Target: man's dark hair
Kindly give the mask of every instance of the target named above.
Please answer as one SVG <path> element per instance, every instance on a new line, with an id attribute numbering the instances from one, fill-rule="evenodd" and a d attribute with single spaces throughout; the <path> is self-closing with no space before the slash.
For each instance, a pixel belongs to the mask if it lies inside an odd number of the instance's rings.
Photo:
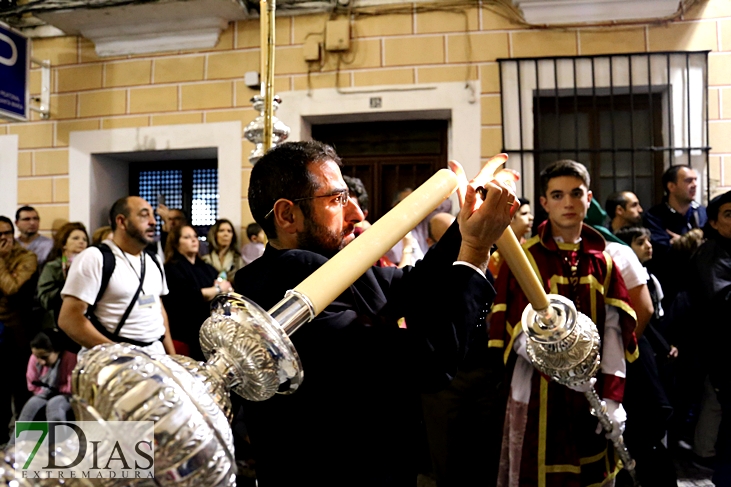
<path id="1" fill-rule="evenodd" d="M 620 191 L 618 192 L 614 192 L 608 196 L 605 205 L 605 210 L 610 220 L 616 217 L 616 207 L 619 206 L 626 210 L 626 206 L 628 202 L 626 195 L 627 191 Z"/>
<path id="2" fill-rule="evenodd" d="M 269 150 L 255 165 L 251 174 L 248 196 L 250 209 L 255 220 L 262 228 L 269 239 L 276 239 L 276 231 L 273 216 L 266 217 L 276 202 L 282 197 L 291 200 L 313 196 L 317 188 L 317 183 L 312 177 L 308 168 L 309 163 L 331 160 L 341 167 L 342 162 L 331 146 L 315 141 L 297 141 L 284 143 Z M 300 203 L 300 207 L 306 219 L 311 217 L 311 201 L 305 200 Z"/>
<path id="3" fill-rule="evenodd" d="M 247 237 L 250 239 L 258 234 L 262 229 L 260 225 L 256 223 L 252 223 L 247 226 L 246 231 Z"/>
<path id="4" fill-rule="evenodd" d="M 649 238 L 651 238 L 651 234 L 650 230 L 644 227 L 636 226 L 627 226 L 619 229 L 615 232 L 615 236 L 627 244 L 631 246 L 634 240 L 642 236 Z"/>
<path id="5" fill-rule="evenodd" d="M 545 197 L 549 181 L 557 177 L 566 176 L 572 176 L 581 179 L 584 184 L 587 188 L 590 188 L 590 176 L 585 166 L 573 160 L 560 160 L 551 164 L 542 171 L 541 172 L 539 177 L 540 183 L 541 195 Z"/>
<path id="6" fill-rule="evenodd" d="M 8 218 L 9 217 L 4 216 L 0 216 L 0 222 L 6 223 L 10 225 L 11 229 L 11 231 L 12 229 L 14 234 L 15 230 L 13 222 Z"/>
<path id="7" fill-rule="evenodd" d="M 34 207 L 28 206 L 22 206 L 16 210 L 15 219 L 16 222 L 19 221 L 21 212 L 26 211 L 32 211 L 37 213 L 37 211 Z"/>
<path id="8" fill-rule="evenodd" d="M 678 172 L 682 169 L 693 169 L 689 166 L 680 164 L 671 166 L 664 172 L 661 178 L 662 185 L 665 197 L 669 196 L 668 185 L 671 183 L 677 183 Z"/>
<path id="9" fill-rule="evenodd" d="M 128 202 L 129 196 L 127 196 L 117 200 L 112 206 L 110 210 L 109 216 L 110 224 L 112 231 L 116 231 L 116 216 L 121 214 L 126 218 L 130 218 L 130 210 Z"/>
<path id="10" fill-rule="evenodd" d="M 188 219 L 185 213 L 182 209 L 176 208 L 172 208 L 168 210 L 170 216 L 170 213 L 175 212 L 180 214 L 182 218 L 182 224 L 188 224 Z"/>
<path id="11" fill-rule="evenodd" d="M 527 198 L 518 197 L 519 207 L 526 205 L 530 205 L 530 200 L 526 199 Z"/>
<path id="12" fill-rule="evenodd" d="M 351 196 L 355 196 L 357 200 L 361 210 L 364 214 L 368 209 L 368 205 L 369 201 L 368 194 L 362 181 L 360 178 L 343 175 L 343 178 L 347 185 Z"/>

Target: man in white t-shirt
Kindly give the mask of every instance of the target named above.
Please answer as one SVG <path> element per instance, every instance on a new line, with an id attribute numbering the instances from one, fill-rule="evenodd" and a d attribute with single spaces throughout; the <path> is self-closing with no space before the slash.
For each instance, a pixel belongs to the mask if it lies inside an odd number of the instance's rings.
<path id="1" fill-rule="evenodd" d="M 168 318 L 160 297 L 169 293 L 162 268 L 144 248 L 153 241 L 156 223 L 152 207 L 143 198 L 131 196 L 120 199 L 114 203 L 110 212 L 110 220 L 113 231 L 113 238 L 104 242 L 112 251 L 115 261 L 114 271 L 101 298 L 95 302 L 102 285 L 103 257 L 99 248 L 89 247 L 75 258 L 62 291 L 63 304 L 59 316 L 59 325 L 69 336 L 83 347 L 80 353 L 101 343 L 124 342 L 140 346 L 154 353 L 175 353 L 169 330 Z M 95 326 L 86 315 L 90 306 L 94 306 Z M 129 312 L 122 326 L 118 326 L 129 308 Z"/>

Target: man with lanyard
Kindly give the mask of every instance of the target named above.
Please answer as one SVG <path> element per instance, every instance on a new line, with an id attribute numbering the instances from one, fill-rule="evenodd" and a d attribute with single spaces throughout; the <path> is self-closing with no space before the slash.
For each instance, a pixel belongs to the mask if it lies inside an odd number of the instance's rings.
<path id="1" fill-rule="evenodd" d="M 103 272 L 103 255 L 100 248 L 90 247 L 76 257 L 62 291 L 63 303 L 59 318 L 59 326 L 73 339 L 83 347 L 80 354 L 100 343 L 123 342 L 140 346 L 154 353 L 175 353 L 169 330 L 167 315 L 160 297 L 168 293 L 164 274 L 152 255 L 143 250 L 153 241 L 156 222 L 152 208 L 143 198 L 131 196 L 119 199 L 110 210 L 110 220 L 113 231 L 113 238 L 102 243 L 111 249 L 115 264 L 105 291 L 100 295 Z"/>

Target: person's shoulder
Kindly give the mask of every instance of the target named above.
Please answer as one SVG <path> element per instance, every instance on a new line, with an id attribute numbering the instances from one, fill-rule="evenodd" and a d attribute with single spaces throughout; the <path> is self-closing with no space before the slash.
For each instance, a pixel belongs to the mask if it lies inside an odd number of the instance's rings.
<path id="1" fill-rule="evenodd" d="M 268 275 L 272 273 L 281 273 L 282 277 L 292 282 L 306 278 L 309 274 L 313 272 L 329 260 L 325 257 L 312 251 L 296 249 L 277 250 L 268 246 L 263 255 L 237 271 L 247 278 L 257 278 L 263 275 Z"/>
<path id="2" fill-rule="evenodd" d="M 74 257 L 74 264 L 71 269 L 77 268 L 84 267 L 92 265 L 97 265 L 101 266 L 103 262 L 102 250 L 96 246 L 90 246 L 84 250 Z"/>
<path id="3" fill-rule="evenodd" d="M 669 213 L 667 205 L 665 202 L 662 202 L 652 206 L 643 212 L 643 218 L 648 219 L 656 218 L 661 218 Z"/>
<path id="4" fill-rule="evenodd" d="M 40 244 L 42 241 L 44 244 L 48 244 L 53 245 L 53 239 L 45 236 L 43 235 L 39 235 L 37 238 Z"/>

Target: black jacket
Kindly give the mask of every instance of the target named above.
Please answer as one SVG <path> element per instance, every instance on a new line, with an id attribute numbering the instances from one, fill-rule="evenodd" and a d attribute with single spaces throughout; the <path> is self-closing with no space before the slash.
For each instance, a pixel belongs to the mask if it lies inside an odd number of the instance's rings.
<path id="1" fill-rule="evenodd" d="M 461 240 L 456 223 L 428 255 L 413 268 L 371 268 L 310 323 L 306 324 L 291 336 L 303 364 L 305 380 L 296 393 L 286 396 L 279 395 L 260 403 L 243 401 L 244 418 L 254 451 L 258 481 L 261 487 L 309 485 L 328 486 L 375 486 L 414 485 L 416 474 L 414 459 L 417 453 L 419 392 L 435 390 L 446 385 L 455 373 L 476 328 L 484 325 L 485 314 L 494 296 L 491 275 L 487 280 L 467 266 L 452 265 L 457 256 Z M 263 256 L 239 271 L 236 280 L 236 290 L 267 310 L 326 261 L 321 255 L 301 250 L 277 250 L 268 245 Z M 399 328 L 396 321 L 403 316 L 407 329 Z"/>

